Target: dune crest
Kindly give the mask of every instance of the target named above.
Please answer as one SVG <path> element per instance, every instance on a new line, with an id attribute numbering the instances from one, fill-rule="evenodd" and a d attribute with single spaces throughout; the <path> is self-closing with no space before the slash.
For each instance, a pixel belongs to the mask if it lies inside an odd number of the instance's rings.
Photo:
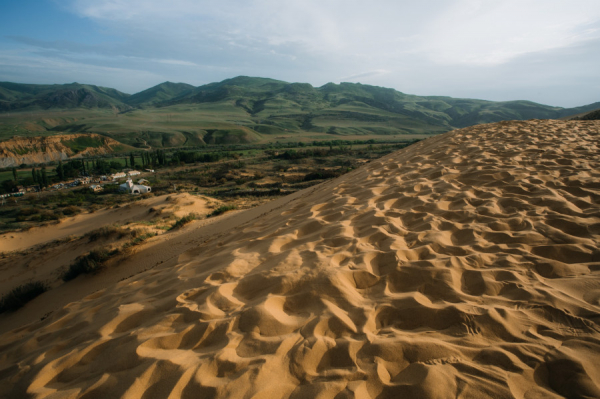
<path id="1" fill-rule="evenodd" d="M 221 235 L 182 255 L 176 268 L 157 267 L 58 310 L 45 319 L 2 335 L 0 342 L 0 390 L 6 397 L 65 398 L 123 397 L 128 398 L 388 398 L 473 398 L 600 397 L 600 122 L 527 121 L 480 125 L 427 139 L 290 199 L 287 204 L 258 216 L 227 235 Z"/>

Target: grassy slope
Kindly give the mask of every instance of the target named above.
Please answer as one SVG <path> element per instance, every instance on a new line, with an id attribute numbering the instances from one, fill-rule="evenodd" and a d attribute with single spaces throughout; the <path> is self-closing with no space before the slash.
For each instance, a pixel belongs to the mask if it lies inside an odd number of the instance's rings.
<path id="1" fill-rule="evenodd" d="M 405 94 L 392 89 L 352 83 L 329 84 L 316 88 L 308 84 L 286 82 L 270 79 L 243 76 L 194 88 L 188 85 L 166 82 L 131 96 L 110 89 L 80 85 L 62 85 L 59 90 L 92 90 L 96 99 L 110 98 L 113 105 L 105 107 L 71 108 L 65 105 L 62 110 L 43 110 L 33 107 L 30 112 L 12 113 L 0 113 L 0 140 L 16 135 L 44 135 L 62 132 L 71 133 L 92 132 L 104 134 L 124 143 L 141 148 L 183 146 L 281 140 L 354 137 L 367 135 L 377 137 L 396 135 L 404 137 L 420 137 L 474 124 L 516 119 L 553 118 L 597 108 L 592 105 L 569 110 L 525 101 L 496 102 L 445 97 L 424 97 Z M 47 91 L 52 89 L 56 98 L 57 86 L 0 84 L 0 102 L 11 103 L 16 98 L 48 98 Z M 116 115 L 113 108 L 118 102 L 126 111 Z M 136 105 L 136 109 L 128 109 L 125 103 Z"/>
<path id="2" fill-rule="evenodd" d="M 72 108 L 115 108 L 122 111 L 130 107 L 123 102 L 130 96 L 111 88 L 74 83 L 61 85 L 40 85 L 20 84 L 5 82 L 0 82 L 0 111 L 29 111 Z"/>
<path id="3" fill-rule="evenodd" d="M 147 106 L 170 100 L 170 99 L 174 98 L 194 89 L 194 86 L 183 83 L 164 82 L 153 87 L 132 95 L 125 100 L 126 103 L 133 106 Z"/>

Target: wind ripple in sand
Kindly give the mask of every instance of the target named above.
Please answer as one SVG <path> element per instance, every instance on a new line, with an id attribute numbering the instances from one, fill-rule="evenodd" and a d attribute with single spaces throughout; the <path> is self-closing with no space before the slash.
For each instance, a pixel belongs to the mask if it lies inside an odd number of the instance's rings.
<path id="1" fill-rule="evenodd" d="M 0 350 L 0 388 L 6 397 L 64 398 L 69 397 L 185 398 L 210 397 L 245 398 L 426 398 L 503 398 L 600 397 L 600 200 L 599 122 L 530 121 L 493 124 L 464 129 L 428 139 L 307 192 L 306 196 L 259 218 L 224 239 L 218 238 L 185 255 L 177 269 L 155 269 L 62 309 L 45 320 L 3 335 Z"/>

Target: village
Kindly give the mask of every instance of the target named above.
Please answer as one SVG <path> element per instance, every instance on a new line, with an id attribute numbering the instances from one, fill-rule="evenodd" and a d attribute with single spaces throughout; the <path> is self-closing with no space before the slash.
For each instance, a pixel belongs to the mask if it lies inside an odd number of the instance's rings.
<path id="1" fill-rule="evenodd" d="M 10 197 L 21 197 L 28 193 L 33 193 L 45 191 L 54 191 L 67 189 L 82 186 L 87 186 L 92 192 L 97 193 L 102 192 L 105 186 L 119 184 L 119 191 L 131 194 L 143 194 L 151 192 L 150 182 L 144 178 L 139 178 L 134 183 L 134 177 L 141 177 L 143 172 L 137 170 L 125 169 L 122 171 L 108 175 L 94 176 L 81 176 L 68 181 L 58 183 L 48 187 L 42 187 L 39 185 L 17 186 L 15 192 L 3 194 L 0 194 L 0 199 L 4 199 Z M 153 173 L 154 169 L 146 169 L 144 173 Z"/>
<path id="2" fill-rule="evenodd" d="M 141 178 L 134 183 L 133 178 L 141 175 L 142 172 L 135 170 L 126 169 L 126 170 L 108 175 L 103 175 L 98 177 L 90 176 L 83 176 L 70 182 L 56 184 L 51 187 L 52 190 L 60 190 L 66 188 L 87 185 L 92 192 L 97 193 L 103 191 L 106 184 L 114 185 L 115 184 L 119 184 L 119 191 L 125 192 L 131 194 L 143 194 L 151 192 L 151 188 L 147 179 Z M 153 169 L 147 169 L 146 172 L 153 172 Z"/>

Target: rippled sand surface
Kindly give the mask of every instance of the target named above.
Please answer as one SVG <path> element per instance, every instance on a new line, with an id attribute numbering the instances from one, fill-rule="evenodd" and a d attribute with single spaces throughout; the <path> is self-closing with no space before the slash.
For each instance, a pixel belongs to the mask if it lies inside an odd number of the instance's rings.
<path id="1" fill-rule="evenodd" d="M 46 319 L 0 336 L 0 396 L 15 398 L 514 398 L 600 397 L 600 122 L 526 121 L 483 125 L 451 132 L 418 143 L 293 197 L 267 212 L 255 208 L 256 218 L 181 255 L 176 267 L 153 269 L 59 309 Z"/>

